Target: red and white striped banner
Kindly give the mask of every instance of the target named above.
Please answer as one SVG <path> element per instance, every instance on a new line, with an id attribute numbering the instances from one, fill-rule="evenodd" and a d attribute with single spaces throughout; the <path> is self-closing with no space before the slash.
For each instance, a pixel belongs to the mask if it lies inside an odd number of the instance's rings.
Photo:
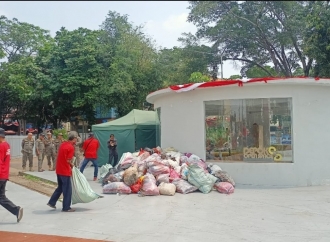
<path id="1" fill-rule="evenodd" d="M 193 90 L 197 88 L 212 87 L 216 87 L 223 86 L 232 85 L 236 84 L 241 87 L 243 86 L 243 82 L 245 84 L 260 82 L 264 82 L 266 83 L 269 81 L 281 80 L 294 79 L 298 79 L 296 78 L 303 79 L 308 79 L 308 77 L 301 76 L 303 77 L 296 77 L 292 78 L 284 77 L 278 78 L 280 77 L 266 77 L 260 78 L 246 79 L 238 80 L 240 79 L 232 80 L 222 80 L 214 81 L 199 83 L 191 83 L 187 84 L 177 85 L 170 86 L 170 89 L 178 93 L 189 91 Z M 315 78 L 316 82 L 319 78 Z"/>
<path id="2" fill-rule="evenodd" d="M 189 83 L 191 84 L 186 84 L 180 85 L 170 86 L 170 88 L 174 91 L 178 93 L 188 91 L 194 90 L 195 89 L 205 83 Z"/>

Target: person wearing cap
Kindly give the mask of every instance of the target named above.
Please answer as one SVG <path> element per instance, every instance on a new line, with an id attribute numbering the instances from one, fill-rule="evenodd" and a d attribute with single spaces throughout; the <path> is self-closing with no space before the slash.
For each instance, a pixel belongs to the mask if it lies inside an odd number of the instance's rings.
<path id="1" fill-rule="evenodd" d="M 42 132 L 39 136 L 39 137 L 36 142 L 35 151 L 38 158 L 38 172 L 43 172 L 42 166 L 45 154 L 45 136 Z"/>
<path id="2" fill-rule="evenodd" d="M 34 141 L 33 136 L 31 132 L 29 132 L 27 138 L 23 139 L 21 144 L 23 157 L 22 158 L 22 167 L 24 172 L 26 169 L 26 163 L 28 159 L 29 161 L 29 170 L 32 171 L 33 167 L 33 155 Z"/>
<path id="3" fill-rule="evenodd" d="M 75 145 L 75 158 L 76 156 L 75 162 L 75 166 L 78 167 L 80 163 L 80 147 L 82 143 L 82 140 L 78 133 L 77 134 L 77 141 Z"/>
<path id="4" fill-rule="evenodd" d="M 8 199 L 5 194 L 6 190 L 6 184 L 9 178 L 10 158 L 10 145 L 6 142 L 5 137 L 5 130 L 1 128 L 0 129 L 0 205 L 6 209 L 16 217 L 19 223 L 23 216 L 23 210 L 20 206 L 16 206 L 13 202 Z"/>
<path id="5" fill-rule="evenodd" d="M 77 140 L 77 136 L 74 132 L 70 132 L 68 136 L 68 141 L 64 141 L 60 146 L 58 152 L 56 167 L 57 182 L 58 186 L 51 197 L 47 205 L 52 208 L 56 209 L 56 203 L 63 193 L 63 197 L 62 210 L 64 212 L 73 212 L 76 210 L 71 208 L 72 192 L 71 175 L 72 177 L 72 169 L 74 166 L 73 162 L 74 156 L 74 147 Z"/>
<path id="6" fill-rule="evenodd" d="M 49 169 L 49 171 L 51 171 L 55 170 L 56 157 L 55 156 L 55 141 L 52 137 L 52 133 L 48 132 L 47 131 L 47 136 L 45 140 L 45 154 L 46 156 Z M 52 162 L 53 164 L 53 169 L 52 166 Z"/>
<path id="7" fill-rule="evenodd" d="M 95 138 L 93 133 L 89 133 L 88 139 L 86 139 L 84 143 L 82 148 L 84 152 L 84 157 L 85 157 L 82 163 L 80 170 L 80 171 L 82 174 L 84 170 L 89 161 L 90 161 L 93 163 L 94 169 L 94 176 L 93 180 L 96 181 L 97 179 L 98 172 L 97 153 L 100 146 L 99 143 L 99 141 Z"/>
<path id="8" fill-rule="evenodd" d="M 66 140 L 63 139 L 63 135 L 62 133 L 58 133 L 57 137 L 54 142 L 55 152 L 55 164 L 54 162 L 53 170 L 55 170 L 56 166 L 57 159 L 58 153 L 59 148 L 61 144 Z"/>

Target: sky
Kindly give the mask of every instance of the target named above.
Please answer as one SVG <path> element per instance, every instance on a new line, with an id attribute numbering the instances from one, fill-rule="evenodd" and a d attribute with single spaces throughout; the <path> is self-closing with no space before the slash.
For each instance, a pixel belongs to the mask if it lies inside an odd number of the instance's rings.
<path id="1" fill-rule="evenodd" d="M 69 30 L 73 30 L 82 27 L 92 29 L 99 29 L 99 27 L 105 19 L 108 11 L 115 11 L 122 15 L 127 13 L 129 21 L 136 25 L 144 24 L 145 28 L 144 32 L 154 39 L 158 47 L 170 48 L 181 45 L 177 40 L 183 32 L 187 32 L 195 33 L 197 29 L 192 23 L 188 23 L 187 19 L 189 12 L 188 5 L 190 4 L 186 1 L 107 1 L 26 1 L 0 1 L 0 15 L 5 15 L 8 19 L 16 18 L 20 21 L 29 23 L 50 31 L 52 37 L 62 26 Z M 224 71 L 223 76 L 227 78 L 232 75 L 239 74 L 240 70 L 238 65 L 234 66 L 232 61 L 226 61 L 223 66 Z"/>

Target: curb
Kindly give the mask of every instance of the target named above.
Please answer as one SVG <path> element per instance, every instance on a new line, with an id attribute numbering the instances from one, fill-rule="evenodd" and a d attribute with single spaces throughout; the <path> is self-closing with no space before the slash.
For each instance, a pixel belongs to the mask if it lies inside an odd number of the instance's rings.
<path id="1" fill-rule="evenodd" d="M 30 176 L 39 180 L 43 182 L 53 184 L 51 185 L 56 185 L 56 186 L 58 185 L 57 182 L 52 181 L 47 179 L 42 178 L 38 176 L 33 175 L 25 173 L 26 172 L 19 171 L 19 175 L 22 176 Z"/>

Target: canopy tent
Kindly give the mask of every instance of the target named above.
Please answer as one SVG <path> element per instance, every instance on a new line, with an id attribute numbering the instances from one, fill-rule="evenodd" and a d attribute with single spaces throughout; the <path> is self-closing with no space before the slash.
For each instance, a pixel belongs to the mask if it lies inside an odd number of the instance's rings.
<path id="1" fill-rule="evenodd" d="M 109 151 L 107 145 L 107 141 L 109 140 L 110 134 L 114 134 L 117 141 L 117 148 L 119 159 L 124 152 L 133 152 L 141 148 L 149 147 L 151 148 L 156 147 L 156 137 L 157 127 L 159 123 L 157 115 L 155 111 L 145 111 L 134 109 L 129 113 L 118 119 L 108 122 L 96 125 L 92 125 L 92 130 L 95 136 L 100 142 L 100 148 L 98 152 L 98 162 L 100 166 L 105 165 L 108 161 L 109 155 Z"/>

